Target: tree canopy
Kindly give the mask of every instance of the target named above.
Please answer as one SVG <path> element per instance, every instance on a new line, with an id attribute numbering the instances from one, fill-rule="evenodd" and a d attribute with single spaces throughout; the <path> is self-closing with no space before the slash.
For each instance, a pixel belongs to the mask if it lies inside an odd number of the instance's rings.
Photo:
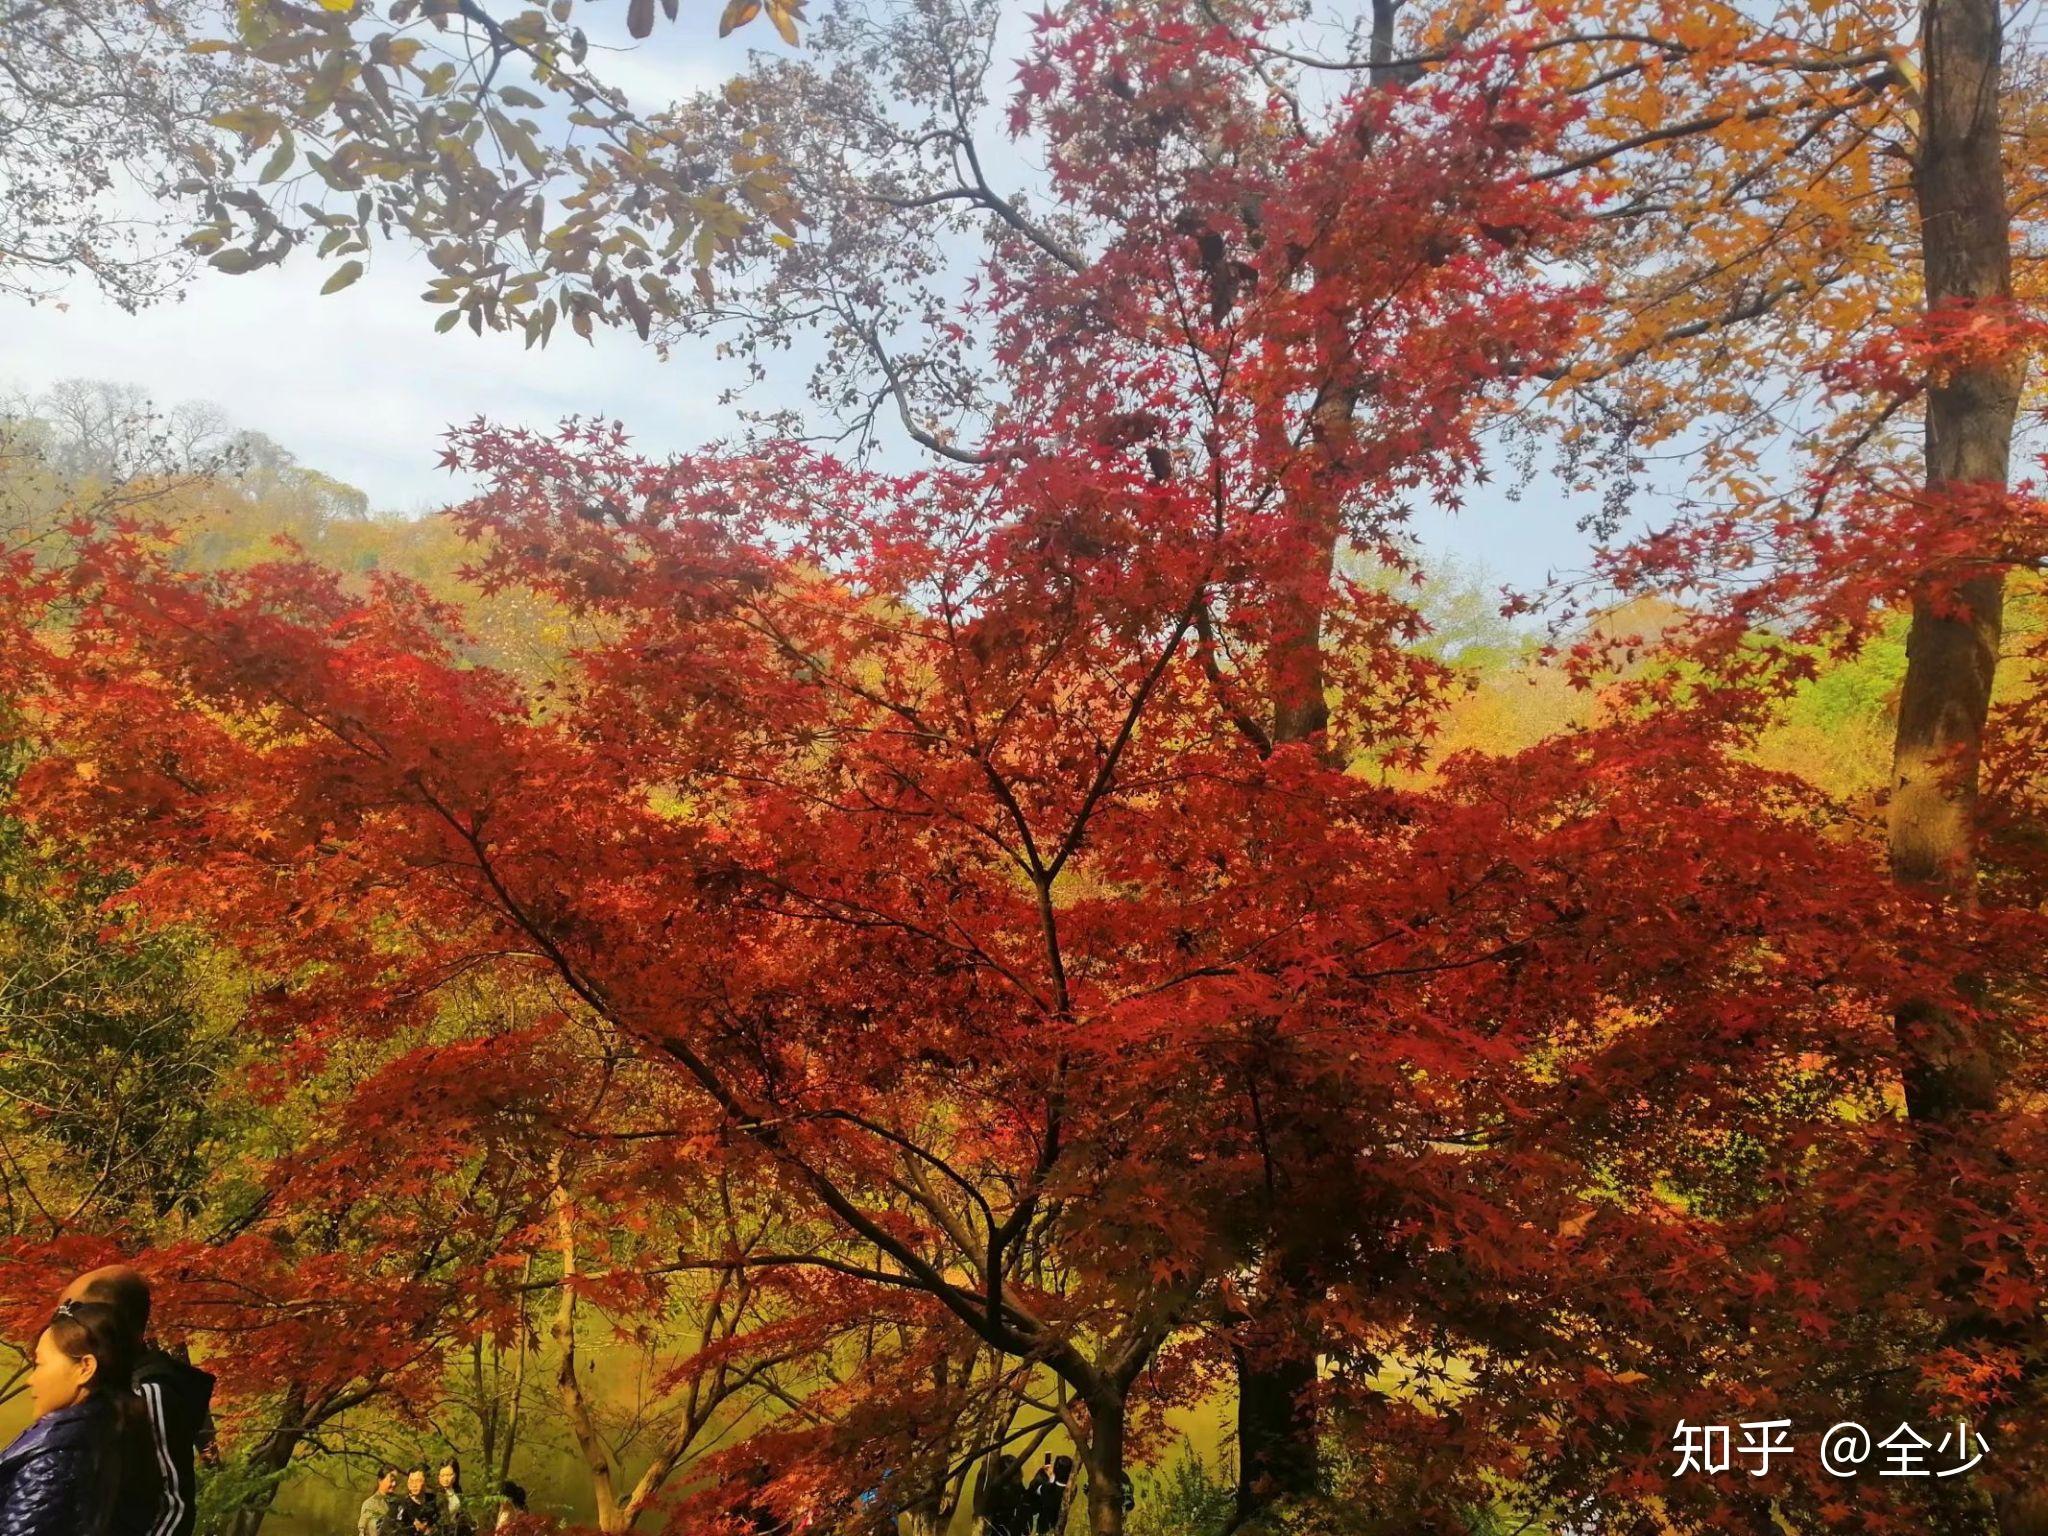
<path id="1" fill-rule="evenodd" d="M 618 422 L 462 423 L 442 451 L 476 494 L 408 526 L 267 442 L 102 389 L 63 388 L 10 419 L 0 643 L 10 820 L 0 825 L 8 1213 L 0 1294 L 26 1320 L 67 1266 L 142 1245 L 190 1339 L 222 1367 L 246 1486 L 223 1526 L 251 1536 L 283 1475 L 365 1410 L 420 1422 L 457 1389 L 487 1465 L 510 1468 L 533 1355 L 603 1530 L 946 1529 L 998 1496 L 1008 1456 L 1069 1447 L 1093 1536 L 1122 1536 L 1132 1469 L 1160 1460 L 1190 1405 L 1230 1404 L 1237 1466 L 1227 1528 L 1468 1531 L 1494 1516 L 1555 1529 L 2035 1532 L 2044 1522 L 2044 1119 L 2040 494 L 2011 468 L 2033 347 L 2034 65 L 1988 0 L 1750 10 L 1680 0 L 1512 9 L 1376 1 L 1367 11 L 1079 0 L 1021 20 L 982 0 L 754 7 L 800 53 L 755 57 L 719 92 L 651 108 L 603 84 L 582 7 L 329 3 L 177 13 L 190 80 L 233 98 L 178 145 L 204 216 L 188 247 L 231 276 L 315 245 L 344 287 L 385 238 L 428 252 L 442 329 L 630 328 L 677 353 L 709 345 L 737 389 L 802 349 L 810 391 L 756 414 L 745 440 L 650 459 Z M 1555 611 L 1547 637 L 1436 597 L 1411 527 L 1501 474 L 1507 438 L 1610 490 L 1586 578 L 1508 604 Z M 1966 1480 L 1843 1477 L 1806 1455 L 1730 1478 L 1672 1476 L 1676 1424 L 1981 1425 L 1997 1453 Z M 659 1360 L 644 1422 L 610 1419 L 588 1365 L 608 1323 Z M 1682 504 L 1655 518 L 1631 499 L 1645 454 L 1691 452 Z"/>

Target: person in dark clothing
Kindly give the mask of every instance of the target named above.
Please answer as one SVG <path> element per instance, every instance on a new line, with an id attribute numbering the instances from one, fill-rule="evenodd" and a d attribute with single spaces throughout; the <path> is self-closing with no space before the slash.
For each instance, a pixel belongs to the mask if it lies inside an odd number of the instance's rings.
<path id="1" fill-rule="evenodd" d="M 982 1492 L 980 1511 L 987 1536 L 1030 1536 L 1032 1521 L 1031 1497 L 1022 1479 L 1018 1458 L 1005 1455 L 998 1460 Z"/>
<path id="2" fill-rule="evenodd" d="M 523 1486 L 507 1479 L 501 1486 L 501 1495 L 496 1522 L 496 1526 L 501 1528 L 527 1512 L 527 1493 Z"/>
<path id="3" fill-rule="evenodd" d="M 28 1387 L 35 1420 L 0 1456 L 0 1536 L 143 1536 L 139 1523 L 154 1505 L 147 1432 L 141 1405 L 130 1389 L 133 1345 L 113 1310 L 93 1303 L 64 1301 L 38 1339 Z"/>
<path id="4" fill-rule="evenodd" d="M 765 1461 L 756 1461 L 737 1473 L 732 1480 L 740 1491 L 731 1506 L 731 1511 L 749 1536 L 790 1536 L 793 1524 L 768 1498 L 766 1492 L 773 1480 L 772 1470 Z"/>
<path id="5" fill-rule="evenodd" d="M 885 1468 L 875 1484 L 858 1495 L 847 1519 L 839 1528 L 842 1534 L 866 1532 L 882 1533 L 886 1536 L 897 1536 L 898 1528 L 899 1500 L 903 1491 L 897 1487 L 897 1476 L 894 1468 Z"/>
<path id="6" fill-rule="evenodd" d="M 443 1504 L 438 1491 L 430 1485 L 429 1475 L 425 1466 L 418 1466 L 408 1473 L 405 1493 L 398 1503 L 396 1515 L 399 1536 L 438 1536 L 442 1522 Z"/>
<path id="7" fill-rule="evenodd" d="M 1043 1484 L 1034 1484 L 1034 1524 L 1039 1536 L 1050 1536 L 1061 1529 L 1075 1466 L 1070 1456 L 1048 1457 L 1049 1466 Z"/>
<path id="8" fill-rule="evenodd" d="M 1042 1534 L 1051 1528 L 1046 1523 L 1045 1513 L 1046 1491 L 1051 1482 L 1053 1457 L 1047 1452 L 1027 1487 L 1027 1497 L 1033 1516 L 1033 1530 Z"/>
<path id="9" fill-rule="evenodd" d="M 155 1509 L 141 1529 L 141 1536 L 192 1536 L 197 1518 L 196 1459 L 214 1435 L 209 1406 L 215 1378 L 148 1341 L 152 1293 L 143 1275 L 127 1265 L 109 1265 L 82 1274 L 65 1289 L 64 1299 L 107 1306 L 117 1315 L 135 1350 L 131 1384 L 145 1411 L 157 1491 Z"/>

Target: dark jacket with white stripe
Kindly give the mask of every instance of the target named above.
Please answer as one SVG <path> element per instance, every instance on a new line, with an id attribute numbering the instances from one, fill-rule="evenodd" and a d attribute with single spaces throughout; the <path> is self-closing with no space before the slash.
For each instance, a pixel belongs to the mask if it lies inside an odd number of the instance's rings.
<path id="1" fill-rule="evenodd" d="M 134 1388 L 147 1410 L 151 1440 L 151 1455 L 156 1465 L 160 1490 L 155 1518 L 147 1536 L 192 1536 L 196 1520 L 196 1458 L 199 1447 L 211 1438 L 210 1398 L 215 1379 L 208 1373 L 158 1349 L 147 1348 L 134 1371 Z"/>

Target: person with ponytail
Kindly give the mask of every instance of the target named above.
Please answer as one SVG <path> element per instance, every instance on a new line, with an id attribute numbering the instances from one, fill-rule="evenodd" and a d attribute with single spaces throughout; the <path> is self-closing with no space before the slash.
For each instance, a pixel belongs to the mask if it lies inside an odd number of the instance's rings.
<path id="1" fill-rule="evenodd" d="M 141 1536 L 135 1512 L 153 1508 L 155 1501 L 145 1411 L 131 1384 L 136 1345 L 115 1309 L 102 1303 L 62 1301 L 38 1340 L 28 1386 L 35 1419 L 0 1456 L 0 1536 Z"/>

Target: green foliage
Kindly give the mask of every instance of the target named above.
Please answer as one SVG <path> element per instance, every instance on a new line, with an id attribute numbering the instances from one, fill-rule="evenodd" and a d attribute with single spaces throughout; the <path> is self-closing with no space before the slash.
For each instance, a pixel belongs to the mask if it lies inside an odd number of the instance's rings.
<path id="1" fill-rule="evenodd" d="M 1889 771 L 1896 703 L 1905 668 L 1905 617 L 1899 614 L 1851 658 L 1822 661 L 1819 675 L 1794 693 L 1777 721 L 1758 741 L 1756 755 L 1765 765 L 1791 772 L 1824 790 L 1849 799 L 1871 797 L 1884 785 Z"/>
<path id="2" fill-rule="evenodd" d="M 114 881 L 71 871 L 18 820 L 0 818 L 0 1113 L 16 1163 L 30 1157 L 48 1168 L 48 1181 L 28 1204 L 9 1210 L 11 1230 L 40 1230 L 92 1213 L 99 1221 L 154 1220 L 193 1210 L 208 1172 L 209 1092 L 228 1055 L 227 1033 L 208 1017 L 197 976 L 204 958 L 196 943 L 177 937 L 154 937 L 131 943 L 103 936 L 104 904 L 119 893 Z M 0 798 L 4 798 L 28 759 L 21 745 L 0 743 Z"/>
<path id="3" fill-rule="evenodd" d="M 1788 723 L 1809 725 L 1820 730 L 1858 729 L 1891 713 L 1906 670 L 1905 616 L 1895 616 L 1880 636 L 1867 643 L 1855 657 L 1826 667 L 1816 679 L 1802 690 L 1787 713 Z"/>
<path id="4" fill-rule="evenodd" d="M 1220 1471 L 1212 1471 L 1190 1443 L 1183 1442 L 1174 1460 L 1162 1469 L 1141 1471 L 1135 1478 L 1136 1503 L 1126 1522 L 1127 1536 L 1218 1536 L 1226 1527 L 1235 1508 L 1234 1480 Z"/>
<path id="5" fill-rule="evenodd" d="M 1417 596 L 1413 595 L 1430 627 L 1419 647 L 1423 651 L 1482 678 L 1495 676 L 1510 668 L 1526 664 L 1539 647 L 1533 632 L 1502 613 L 1501 584 L 1480 564 L 1446 558 L 1431 563 Z"/>
<path id="6" fill-rule="evenodd" d="M 199 1468 L 196 1536 L 220 1536 L 237 1528 L 250 1511 L 267 1511 L 288 1474 L 251 1464 L 238 1458 Z"/>

